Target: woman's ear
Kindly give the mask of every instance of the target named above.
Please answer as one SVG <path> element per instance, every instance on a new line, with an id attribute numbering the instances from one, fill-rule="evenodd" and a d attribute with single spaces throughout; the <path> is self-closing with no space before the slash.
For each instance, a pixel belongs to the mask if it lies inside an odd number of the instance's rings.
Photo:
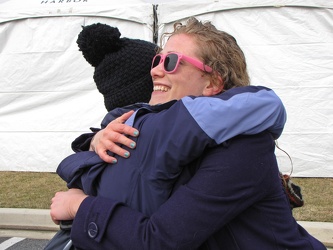
<path id="1" fill-rule="evenodd" d="M 211 96 L 216 95 L 222 92 L 224 87 L 224 84 L 221 76 L 219 75 L 215 75 L 211 77 L 210 80 L 206 86 L 203 92 L 203 96 Z"/>

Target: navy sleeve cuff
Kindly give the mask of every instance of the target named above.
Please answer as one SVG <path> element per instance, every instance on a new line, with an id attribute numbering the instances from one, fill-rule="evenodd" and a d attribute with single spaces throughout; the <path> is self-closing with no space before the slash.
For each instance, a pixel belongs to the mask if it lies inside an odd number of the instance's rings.
<path id="1" fill-rule="evenodd" d="M 98 131 L 94 131 L 93 133 L 89 133 L 83 134 L 81 135 L 72 142 L 71 146 L 73 151 L 76 152 L 88 151 L 89 150 L 91 141 L 94 136 Z"/>
<path id="2" fill-rule="evenodd" d="M 95 197 L 89 196 L 82 202 L 76 215 L 72 226 L 71 237 L 73 242 L 76 247 L 80 247 L 81 244 L 86 247 L 95 245 L 101 241 L 108 227 L 109 219 L 112 212 L 118 203 L 106 198 L 100 197 Z"/>

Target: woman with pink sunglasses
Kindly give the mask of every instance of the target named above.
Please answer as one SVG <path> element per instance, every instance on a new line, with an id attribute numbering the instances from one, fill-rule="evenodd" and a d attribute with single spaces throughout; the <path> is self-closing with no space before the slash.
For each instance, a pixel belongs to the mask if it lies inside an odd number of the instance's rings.
<path id="1" fill-rule="evenodd" d="M 187 159 L 192 152 L 183 147 L 182 141 L 190 144 L 195 148 L 192 162 L 179 162 L 188 166 L 180 172 L 178 166 L 168 166 L 177 170 L 174 176 L 166 176 L 163 170 L 158 178 L 149 171 L 136 173 L 136 168 L 124 169 L 126 159 L 118 158 L 118 164 L 104 169 L 103 174 L 99 173 L 101 183 L 118 183 L 108 192 L 122 193 L 130 183 L 124 185 L 107 173 L 121 171 L 132 171 L 139 193 L 147 190 L 141 178 L 152 185 L 159 185 L 173 177 L 176 182 L 161 188 L 173 191 L 170 199 L 152 211 L 143 213 L 130 209 L 116 198 L 109 199 L 107 192 L 101 194 L 102 189 L 98 190 L 98 197 L 88 196 L 80 190 L 74 189 L 57 194 L 53 200 L 51 215 L 55 221 L 73 219 L 72 238 L 75 246 L 79 249 L 246 249 L 273 249 L 277 248 L 302 249 L 325 249 L 323 245 L 301 228 L 292 217 L 288 202 L 282 189 L 274 154 L 274 133 L 277 138 L 282 131 L 285 118 L 283 114 L 277 127 L 266 127 L 262 130 L 255 130 L 255 126 L 240 132 L 239 128 L 251 121 L 259 126 L 265 122 L 260 113 L 239 126 L 235 133 L 229 138 L 221 135 L 214 125 L 217 119 L 230 119 L 238 112 L 243 114 L 237 105 L 261 99 L 252 99 L 250 92 L 261 95 L 270 91 L 264 88 L 251 87 L 246 91 L 241 88 L 235 88 L 222 94 L 222 90 L 248 85 L 245 60 L 235 40 L 228 34 L 218 31 L 208 23 L 203 25 L 194 19 L 190 19 L 187 26 L 176 26 L 176 30 L 171 35 L 161 53 L 154 58 L 151 73 L 154 84 L 154 90 L 149 104 L 160 109 L 141 107 L 130 122 L 140 131 L 140 136 L 136 140 L 137 148 L 131 152 L 131 159 L 141 160 L 137 164 L 142 166 L 141 157 L 147 160 L 143 163 L 156 165 L 154 173 L 159 172 L 159 164 L 168 165 L 176 160 Z M 231 99 L 236 100 L 226 107 L 231 113 L 212 108 L 215 115 L 206 116 L 205 112 L 212 107 L 217 107 Z M 152 138 L 151 143 L 141 149 L 140 140 L 148 136 Z M 98 142 L 103 133 L 96 133 L 92 146 L 98 151 Z M 223 46 L 213 46 L 214 38 L 223 38 Z M 177 124 L 177 116 L 186 116 L 187 123 Z M 129 202 L 135 200 L 135 206 L 140 201 L 149 204 L 150 200 L 141 200 L 131 196 Z M 118 142 L 128 143 L 133 141 L 123 137 Z M 104 148 L 100 155 L 108 160 L 114 160 L 106 156 Z M 131 133 L 137 130 L 131 130 L 124 125 L 123 130 Z M 152 151 L 159 155 L 148 158 Z M 235 136 L 239 134 L 253 134 L 253 131 L 260 134 Z M 195 154 L 201 150 L 205 151 L 202 156 Z M 94 172 L 89 169 L 90 173 L 86 173 L 87 178 Z M 234 58 L 237 52 L 239 56 L 239 61 Z M 166 111 L 160 103 L 166 103 Z M 272 128 L 271 132 L 259 132 Z M 156 145 L 164 145 L 163 148 L 155 148 Z M 190 94 L 197 97 L 183 97 Z M 176 99 L 181 102 L 169 102 Z M 168 138 L 168 132 L 174 136 Z M 83 180 L 80 185 L 87 185 Z M 198 139 L 190 134 L 198 135 Z M 272 115 L 279 115 L 272 111 Z"/>
<path id="2" fill-rule="evenodd" d="M 170 196 L 174 183 L 184 167 L 203 153 L 207 147 L 214 147 L 239 134 L 254 134 L 268 130 L 276 140 L 281 133 L 285 122 L 285 110 L 280 100 L 273 91 L 263 87 L 248 86 L 241 88 L 235 88 L 222 94 L 224 85 L 220 76 L 211 67 L 204 63 L 191 51 L 180 48 L 179 41 L 186 41 L 187 37 L 183 34 L 178 34 L 170 37 L 164 50 L 152 59 L 151 72 L 154 80 L 154 89 L 149 104 L 138 104 L 124 108 L 137 110 L 127 123 L 140 131 L 141 137 L 132 142 L 140 145 L 135 151 L 131 150 L 125 151 L 123 155 L 131 154 L 130 159 L 126 160 L 118 157 L 116 165 L 110 166 L 92 151 L 78 152 L 64 159 L 58 167 L 57 172 L 67 183 L 69 188 L 80 188 L 88 195 L 99 195 L 112 198 L 125 203 L 132 208 L 149 215 L 156 211 Z M 239 47 L 235 46 L 235 51 L 225 50 L 224 54 L 234 54 L 233 60 L 229 60 L 229 71 L 241 72 L 241 67 L 245 67 L 244 57 Z M 241 78 L 236 78 L 231 81 L 225 81 L 226 89 L 237 86 L 242 86 L 248 83 L 248 77 L 245 73 Z M 123 113 L 122 109 L 115 109 L 108 114 L 102 123 L 103 127 L 117 115 Z M 230 35 L 224 33 L 225 44 L 232 43 L 233 39 Z M 187 93 L 198 98 L 184 97 Z M 176 149 L 174 145 L 181 145 L 181 150 Z M 177 51 L 185 52 L 191 56 L 186 55 Z M 185 48 L 196 48 L 192 45 Z M 187 45 L 193 40 L 188 39 Z M 215 124 L 208 127 L 206 124 Z M 174 101 L 181 98 L 180 102 Z M 216 121 L 216 117 L 222 117 Z M 209 85 L 206 89 L 204 84 Z M 162 52 L 168 50 L 166 54 Z"/>

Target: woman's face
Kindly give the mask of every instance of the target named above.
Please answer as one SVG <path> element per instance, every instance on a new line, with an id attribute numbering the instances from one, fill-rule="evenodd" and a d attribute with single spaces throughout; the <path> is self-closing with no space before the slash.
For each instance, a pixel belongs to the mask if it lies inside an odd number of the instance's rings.
<path id="1" fill-rule="evenodd" d="M 177 69 L 174 73 L 168 74 L 163 69 L 163 63 L 151 69 L 151 74 L 153 81 L 154 87 L 149 104 L 154 105 L 177 99 L 178 100 L 185 96 L 190 95 L 198 96 L 205 95 L 205 89 L 210 83 L 210 79 L 209 74 L 206 74 L 201 70 L 188 62 L 182 59 Z M 164 48 L 160 53 L 164 54 L 172 52 L 176 52 L 196 59 L 201 61 L 201 59 L 197 57 L 195 52 L 198 48 L 192 37 L 185 34 L 178 34 L 170 37 Z"/>

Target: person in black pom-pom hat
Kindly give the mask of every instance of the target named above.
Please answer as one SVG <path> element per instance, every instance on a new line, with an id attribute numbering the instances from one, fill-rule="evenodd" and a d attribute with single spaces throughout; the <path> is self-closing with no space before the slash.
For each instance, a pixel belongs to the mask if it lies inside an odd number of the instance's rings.
<path id="1" fill-rule="evenodd" d="M 152 60 L 156 54 L 158 46 L 152 43 L 138 39 L 120 38 L 121 34 L 117 28 L 104 24 L 98 23 L 82 27 L 83 29 L 78 36 L 77 43 L 84 57 L 95 69 L 93 77 L 99 91 L 104 97 L 104 103 L 107 110 L 110 111 L 116 108 L 126 106 L 137 103 L 148 103 L 150 99 L 153 88 L 153 84 L 150 72 Z M 57 233 L 43 250 L 64 249 L 75 249 L 70 240 L 71 221 L 62 221 L 60 224 L 60 229 Z M 90 137 L 91 133 L 86 134 Z"/>
<path id="2" fill-rule="evenodd" d="M 125 106 L 139 102 L 148 102 L 150 98 L 153 89 L 153 85 L 150 73 L 151 64 L 152 60 L 156 53 L 157 49 L 157 45 L 143 40 L 124 38 L 120 38 L 121 34 L 117 28 L 104 24 L 99 23 L 85 26 L 78 37 L 77 42 L 80 51 L 82 51 L 84 57 L 95 69 L 93 77 L 99 91 L 103 94 L 105 107 L 109 111 L 117 107 Z"/>

